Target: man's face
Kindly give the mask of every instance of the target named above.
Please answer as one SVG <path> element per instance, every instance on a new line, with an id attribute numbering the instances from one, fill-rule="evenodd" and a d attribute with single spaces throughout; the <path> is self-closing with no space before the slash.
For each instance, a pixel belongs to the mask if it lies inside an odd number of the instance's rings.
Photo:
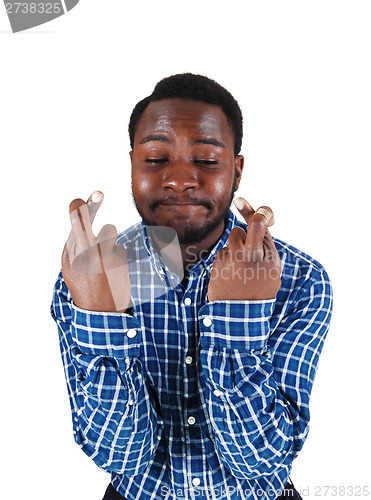
<path id="1" fill-rule="evenodd" d="M 190 244 L 218 238 L 222 234 L 234 191 L 238 188 L 243 166 L 243 156 L 234 157 L 234 138 L 230 126 L 224 113 L 220 107 L 196 101 L 172 98 L 150 103 L 141 117 L 135 134 L 133 151 L 130 153 L 132 165 L 132 192 L 139 214 L 148 225 L 167 226 L 175 229 L 181 244 Z"/>

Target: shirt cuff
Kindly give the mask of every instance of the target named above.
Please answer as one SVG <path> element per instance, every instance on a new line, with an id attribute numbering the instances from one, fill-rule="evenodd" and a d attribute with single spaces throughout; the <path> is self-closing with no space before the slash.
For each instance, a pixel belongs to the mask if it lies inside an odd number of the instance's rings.
<path id="1" fill-rule="evenodd" d="M 270 327 L 269 321 L 273 311 L 275 299 L 266 300 L 236 301 L 237 300 L 216 301 L 210 302 L 201 307 L 199 314 L 199 323 L 200 327 L 201 343 L 203 347 L 207 348 L 212 345 L 216 345 L 222 348 L 245 350 L 260 350 L 266 346 L 269 337 Z"/>
<path id="2" fill-rule="evenodd" d="M 142 329 L 140 323 L 132 316 L 126 313 L 98 312 L 81 309 L 72 303 L 72 316 L 71 327 L 73 340 L 76 345 L 83 353 L 104 356 L 109 356 L 119 358 L 131 357 L 139 357 L 140 344 L 142 336 Z"/>

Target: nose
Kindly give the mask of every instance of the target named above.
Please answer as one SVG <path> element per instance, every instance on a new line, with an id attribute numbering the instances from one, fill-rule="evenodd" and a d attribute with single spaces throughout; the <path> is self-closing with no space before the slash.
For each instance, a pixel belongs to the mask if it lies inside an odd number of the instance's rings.
<path id="1" fill-rule="evenodd" d="M 174 161 L 167 165 L 167 167 L 164 172 L 163 183 L 163 187 L 166 188 L 171 189 L 176 192 L 182 192 L 186 190 L 191 189 L 197 188 L 199 184 L 197 176 L 197 170 L 194 165 L 189 162 L 181 161 Z"/>

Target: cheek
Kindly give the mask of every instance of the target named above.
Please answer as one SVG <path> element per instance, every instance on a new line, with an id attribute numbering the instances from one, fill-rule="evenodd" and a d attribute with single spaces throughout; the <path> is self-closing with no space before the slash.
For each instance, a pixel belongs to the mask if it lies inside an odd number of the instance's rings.
<path id="1" fill-rule="evenodd" d="M 152 188 L 152 186 L 150 178 L 144 175 L 137 174 L 133 173 L 135 174 L 132 174 L 132 182 L 133 190 L 135 194 L 148 195 L 148 194 Z"/>
<path id="2" fill-rule="evenodd" d="M 226 192 L 227 184 L 226 182 L 220 179 L 215 181 L 213 187 L 215 192 L 219 195 L 221 195 L 225 193 Z"/>
<path id="3" fill-rule="evenodd" d="M 230 178 L 220 177 L 213 179 L 213 180 L 209 185 L 215 195 L 216 196 L 221 199 L 227 198 L 229 199 L 230 194 L 233 182 L 233 178 L 232 177 Z"/>

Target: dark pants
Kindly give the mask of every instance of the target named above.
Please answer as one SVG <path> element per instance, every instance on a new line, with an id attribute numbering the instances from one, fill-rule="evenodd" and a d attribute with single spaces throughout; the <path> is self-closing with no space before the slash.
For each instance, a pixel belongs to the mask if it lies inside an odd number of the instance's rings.
<path id="1" fill-rule="evenodd" d="M 302 500 L 302 498 L 299 494 L 290 480 L 289 480 L 287 484 L 283 493 L 276 500 L 285 500 L 289 499 L 298 500 Z M 116 491 L 110 483 L 107 489 L 103 500 L 125 500 L 125 498 Z"/>
<path id="2" fill-rule="evenodd" d="M 291 499 L 298 500 L 302 500 L 302 498 L 294 486 L 290 479 L 289 479 L 287 483 L 284 492 L 276 499 L 279 500 L 284 500 Z"/>
<path id="3" fill-rule="evenodd" d="M 114 488 L 111 483 L 110 483 L 107 489 L 103 498 L 103 500 L 125 500 L 125 498 L 117 492 Z"/>
<path id="4" fill-rule="evenodd" d="M 127 500 L 115 490 L 111 483 L 110 483 L 107 489 L 103 498 L 103 500 Z"/>

